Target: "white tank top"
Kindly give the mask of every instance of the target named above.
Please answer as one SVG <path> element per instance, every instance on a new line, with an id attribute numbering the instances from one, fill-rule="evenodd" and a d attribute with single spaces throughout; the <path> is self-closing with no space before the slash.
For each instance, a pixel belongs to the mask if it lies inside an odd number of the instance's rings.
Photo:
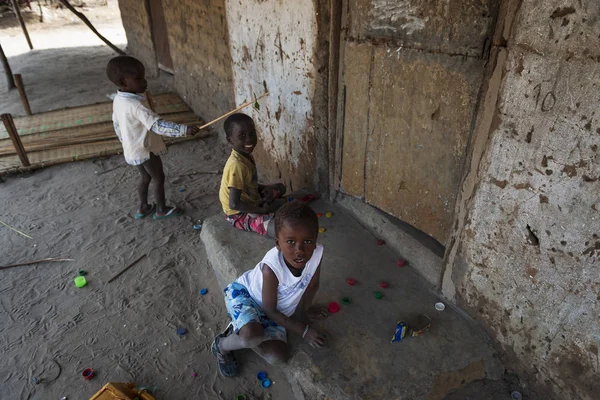
<path id="1" fill-rule="evenodd" d="M 269 251 L 261 261 L 257 264 L 255 268 L 246 272 L 236 280 L 240 284 L 244 285 L 248 290 L 252 298 L 263 308 L 262 295 L 263 280 L 262 269 L 264 265 L 268 266 L 274 273 L 279 281 L 277 297 L 277 310 L 289 317 L 294 313 L 303 295 L 313 276 L 321 262 L 323 251 L 322 245 L 318 244 L 311 258 L 307 263 L 304 268 L 301 275 L 297 277 L 292 274 L 285 263 L 282 253 L 275 247 Z"/>

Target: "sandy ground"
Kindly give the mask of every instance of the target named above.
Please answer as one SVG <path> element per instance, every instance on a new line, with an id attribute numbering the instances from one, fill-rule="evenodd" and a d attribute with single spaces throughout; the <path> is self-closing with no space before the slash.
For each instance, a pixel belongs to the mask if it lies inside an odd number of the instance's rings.
<path id="1" fill-rule="evenodd" d="M 157 399 L 233 399 L 240 393 L 246 393 L 249 399 L 292 399 L 289 386 L 279 369 L 268 366 L 252 352 L 240 352 L 242 372 L 239 378 L 225 379 L 219 375 L 209 348 L 215 332 L 224 327 L 227 321 L 223 300 L 197 231 L 191 226 L 220 210 L 217 193 L 220 175 L 208 174 L 185 175 L 193 171 L 219 171 L 227 157 L 227 150 L 215 136 L 206 139 L 176 145 L 163 157 L 167 179 L 167 196 L 170 202 L 186 209 L 185 217 L 165 221 L 135 220 L 137 170 L 126 165 L 120 156 L 53 167 L 30 174 L 6 177 L 0 184 L 0 220 L 30 235 L 30 240 L 0 225 L 0 265 L 50 257 L 68 257 L 77 261 L 19 267 L 0 271 L 0 399 L 87 399 L 109 381 L 130 381 L 150 388 Z M 31 29 L 36 48 L 46 44 L 48 48 L 18 53 L 26 45 L 13 28 L 0 30 L 0 38 L 15 72 L 24 74 L 34 112 L 104 101 L 113 88 L 105 81 L 103 70 L 106 60 L 114 54 L 88 37 L 85 25 L 57 25 L 44 30 Z M 16 92 L 6 93 L 6 87 L 0 86 L 0 112 L 22 113 Z M 266 370 L 275 383 L 270 390 L 264 390 L 254 376 L 261 370 Z M 148 256 L 112 283 L 106 283 L 119 270 L 143 254 Z M 80 269 L 87 270 L 88 285 L 79 290 L 72 281 Z M 168 76 L 149 83 L 156 93 L 170 89 Z M 74 37 L 90 46 L 58 48 L 63 39 Z M 98 26 L 106 32 L 123 30 L 114 19 Z M 96 370 L 96 378 L 84 382 L 80 373 L 88 366 Z M 177 327 L 184 327 L 189 332 L 184 336 L 177 336 Z M 200 288 L 208 288 L 208 295 L 200 296 Z"/>
<path id="2" fill-rule="evenodd" d="M 61 108 L 107 101 L 107 95 L 115 91 L 114 85 L 106 79 L 104 72 L 107 61 L 118 54 L 103 43 L 93 32 L 68 10 L 44 10 L 45 22 L 39 23 L 39 13 L 26 11 L 27 23 L 34 49 L 30 51 L 20 28 L 12 14 L 6 14 L 0 18 L 0 42 L 8 59 L 14 74 L 22 74 L 32 112 L 37 113 Z M 126 37 L 120 19 L 119 9 L 116 0 L 110 0 L 107 7 L 83 8 L 82 10 L 98 30 L 113 43 L 122 49 L 126 49 Z M 16 89 L 7 92 L 6 80 L 0 66 L 0 112 L 25 116 L 25 112 Z M 154 93 L 161 93 L 169 90 L 172 77 L 164 73 L 159 79 L 150 82 L 149 89 Z"/>

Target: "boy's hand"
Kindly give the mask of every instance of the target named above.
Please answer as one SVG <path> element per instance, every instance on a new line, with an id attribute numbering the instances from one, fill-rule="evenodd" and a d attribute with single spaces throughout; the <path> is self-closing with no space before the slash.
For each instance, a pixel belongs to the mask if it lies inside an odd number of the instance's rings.
<path id="1" fill-rule="evenodd" d="M 186 132 L 186 136 L 194 136 L 200 132 L 199 127 L 197 126 L 192 126 L 188 125 L 187 128 Z"/>
<path id="2" fill-rule="evenodd" d="M 305 336 L 304 339 L 306 341 L 314 348 L 319 348 L 323 346 L 325 341 L 325 337 L 312 327 L 310 327 Z"/>
<path id="3" fill-rule="evenodd" d="M 318 306 L 313 306 L 308 309 L 307 314 L 307 318 L 309 322 L 313 323 L 320 320 L 324 319 L 328 317 L 328 312 L 324 307 Z"/>

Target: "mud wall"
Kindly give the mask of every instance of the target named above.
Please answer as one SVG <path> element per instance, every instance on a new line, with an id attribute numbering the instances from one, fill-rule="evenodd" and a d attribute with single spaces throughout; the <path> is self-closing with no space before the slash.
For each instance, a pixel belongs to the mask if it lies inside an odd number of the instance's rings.
<path id="1" fill-rule="evenodd" d="M 302 0 L 291 2 L 252 0 L 245 1 L 227 0 L 227 20 L 233 65 L 235 99 L 238 104 L 253 99 L 268 91 L 270 95 L 260 101 L 260 109 L 249 108 L 245 110 L 255 121 L 259 135 L 259 143 L 254 153 L 261 178 L 265 182 L 283 182 L 292 190 L 310 188 L 324 191 L 328 181 L 327 152 L 327 64 L 328 60 L 326 39 L 328 3 L 309 0 Z"/>
<path id="2" fill-rule="evenodd" d="M 123 25 L 126 33 L 127 41 L 127 54 L 138 58 L 146 66 L 146 73 L 148 77 L 156 77 L 158 74 L 158 69 L 154 45 L 151 33 L 149 13 L 146 1 L 132 0 L 119 0 L 119 6 Z"/>
<path id="3" fill-rule="evenodd" d="M 229 49 L 229 36 L 225 8 L 225 0 L 208 0 L 204 1 L 184 0 L 164 0 L 163 5 L 167 27 L 175 77 L 174 76 L 176 90 L 193 110 L 205 120 L 211 120 L 234 108 L 233 87 L 232 61 Z M 221 125 L 215 125 L 222 135 Z"/>
<path id="4" fill-rule="evenodd" d="M 525 0 L 509 2 L 517 9 L 512 31 L 507 33 L 497 77 L 489 92 L 496 97 L 482 108 L 482 120 L 489 120 L 488 129 L 482 128 L 485 144 L 475 176 L 463 186 L 463 208 L 468 210 L 456 224 L 464 224 L 449 257 L 449 269 L 444 281 L 444 293 L 482 322 L 515 362 L 513 366 L 533 377 L 554 394 L 543 398 L 596 399 L 600 390 L 599 374 L 600 316 L 600 166 L 597 157 L 600 140 L 600 117 L 598 113 L 600 77 L 600 51 L 597 45 L 600 34 L 600 3 L 594 0 Z"/>
<path id="5" fill-rule="evenodd" d="M 348 33 L 343 44 L 343 61 L 342 97 L 344 104 L 341 191 L 356 197 L 414 226 L 445 244 L 449 236 L 457 193 L 483 75 L 485 58 L 494 24 L 498 1 L 408 1 L 359 0 L 348 2 L 346 21 Z M 422 274 L 434 283 L 439 282 L 440 270 L 424 265 Z"/>

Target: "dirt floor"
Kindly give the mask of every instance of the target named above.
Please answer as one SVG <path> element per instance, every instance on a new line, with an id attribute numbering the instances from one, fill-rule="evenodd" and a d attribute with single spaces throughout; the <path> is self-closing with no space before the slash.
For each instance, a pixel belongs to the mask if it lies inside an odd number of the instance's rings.
<path id="1" fill-rule="evenodd" d="M 12 13 L 4 13 L 0 19 L 0 42 L 14 74 L 22 74 L 25 87 L 33 113 L 37 113 L 61 108 L 107 101 L 107 96 L 116 91 L 114 85 L 107 80 L 104 73 L 106 62 L 117 54 L 107 46 L 86 26 L 68 10 L 44 9 L 45 22 L 40 24 L 38 8 L 34 7 L 34 11 L 24 11 L 34 50 L 29 49 L 20 27 Z M 126 49 L 126 37 L 121 23 L 117 0 L 109 0 L 107 6 L 80 9 L 90 20 L 100 33 L 121 49 Z M 7 92 L 7 86 L 4 74 L 0 66 L 0 112 L 16 115 L 26 115 L 16 89 Z M 172 77 L 164 73 L 159 79 L 150 82 L 149 89 L 154 93 L 161 93 L 169 90 Z"/>
<path id="2" fill-rule="evenodd" d="M 219 375 L 209 348 L 216 330 L 223 328 L 227 321 L 223 299 L 197 231 L 191 226 L 220 211 L 217 195 L 220 175 L 189 172 L 221 170 L 228 150 L 214 137 L 173 146 L 163 159 L 167 178 L 167 196 L 170 202 L 186 209 L 185 217 L 165 221 L 135 220 L 137 170 L 125 165 L 122 156 L 53 167 L 30 174 L 8 176 L 0 184 L 0 220 L 29 235 L 30 240 L 0 224 L 0 265 L 50 257 L 67 257 L 77 261 L 33 265 L 0 270 L 0 399 L 87 399 L 109 381 L 129 381 L 150 388 L 157 399 L 232 399 L 243 392 L 251 399 L 292 399 L 289 386 L 279 369 L 268 366 L 252 352 L 240 353 L 242 372 L 239 378 L 225 379 Z M 104 79 L 104 64 L 114 53 L 93 40 L 85 26 L 76 22 L 72 25 L 54 24 L 45 29 L 31 28 L 31 34 L 36 50 L 30 52 L 16 28 L 0 29 L 0 41 L 7 52 L 15 73 L 23 73 L 34 112 L 105 101 L 114 88 Z M 23 114 L 16 90 L 6 94 L 6 86 L 0 86 L 0 111 Z M 117 39 L 122 28 L 113 8 L 112 17 L 97 25 L 102 32 L 114 32 Z M 170 78 L 165 76 L 149 83 L 155 93 L 170 90 Z M 266 370 L 275 384 L 268 390 L 263 389 L 255 377 L 259 370 Z M 143 254 L 148 256 L 113 282 L 106 282 L 119 270 Z M 87 286 L 78 290 L 73 281 L 81 269 L 87 270 Z M 85 382 L 80 375 L 87 367 L 95 369 L 96 377 Z M 186 336 L 177 336 L 179 326 L 187 329 Z M 56 48 L 70 41 L 77 42 L 76 46 Z M 200 288 L 208 288 L 208 294 L 200 296 Z M 93 22 L 94 8 L 88 14 Z"/>

